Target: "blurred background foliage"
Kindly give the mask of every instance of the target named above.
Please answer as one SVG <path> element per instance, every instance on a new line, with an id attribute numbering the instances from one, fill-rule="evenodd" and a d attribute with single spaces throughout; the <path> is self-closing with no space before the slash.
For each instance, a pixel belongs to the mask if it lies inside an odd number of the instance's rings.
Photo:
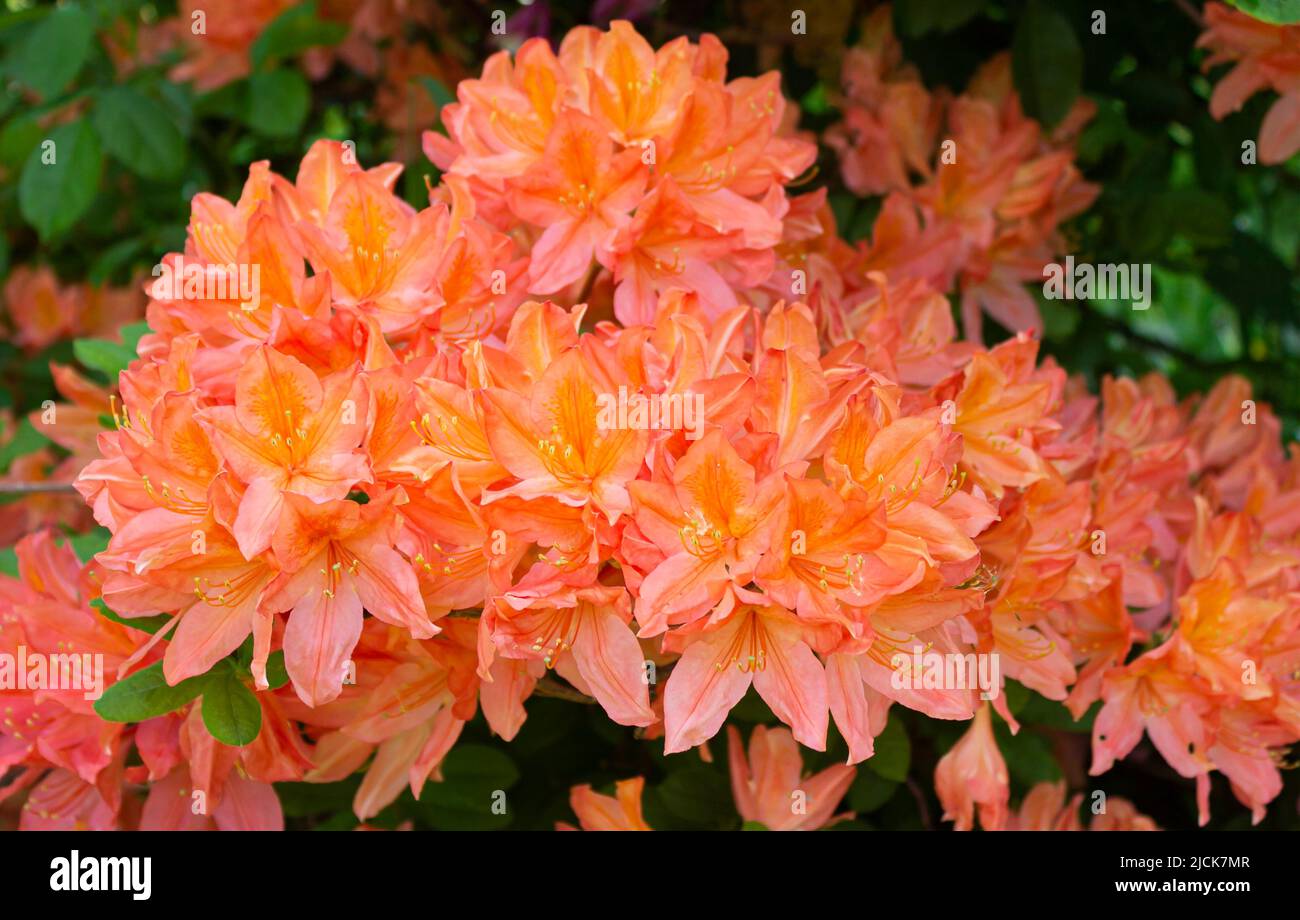
<path id="1" fill-rule="evenodd" d="M 528 5 L 460 0 L 405 4 L 420 11 L 380 41 L 378 70 L 364 74 L 329 52 L 347 36 L 353 2 L 302 3 L 277 16 L 247 45 L 247 74 L 208 90 L 175 76 L 184 47 L 146 48 L 156 24 L 189 16 L 202 5 L 115 0 L 51 3 L 0 0 L 0 286 L 17 266 L 49 265 L 63 282 L 138 285 L 165 252 L 183 249 L 191 197 L 202 190 L 237 199 L 251 162 L 264 159 L 290 177 L 313 139 L 351 140 L 363 165 L 396 159 L 408 167 L 401 189 L 410 203 L 422 206 L 437 175 L 418 142 L 460 79 L 476 72 L 487 55 L 537 33 L 557 38 L 573 26 L 630 17 L 655 45 L 677 36 L 716 32 L 730 50 L 732 76 L 781 69 L 786 93 L 802 107 L 801 128 L 819 132 L 836 122 L 841 60 L 873 3 L 862 0 L 727 0 L 706 4 L 676 0 L 536 0 Z M 981 62 L 1009 48 L 1026 111 L 1050 124 L 1082 93 L 1095 100 L 1099 111 L 1079 142 L 1079 167 L 1104 190 L 1095 205 L 1066 228 L 1078 261 L 1154 264 L 1155 292 L 1150 310 L 1137 312 L 1126 302 L 1041 300 L 1047 352 L 1095 386 L 1103 375 L 1161 371 L 1183 395 L 1206 390 L 1226 372 L 1245 374 L 1295 437 L 1300 417 L 1300 162 L 1274 167 L 1242 164 L 1242 142 L 1255 137 L 1272 95 L 1262 93 L 1220 123 L 1207 113 L 1213 78 L 1200 69 L 1198 7 L 1188 0 L 1100 3 L 1093 0 L 895 0 L 895 30 L 928 86 L 961 89 Z M 535 699 L 519 738 L 505 746 L 477 719 L 418 803 L 407 793 L 372 823 L 390 827 L 544 827 L 569 819 L 568 788 L 579 781 L 603 787 L 619 777 L 647 775 L 646 818 L 656 828 L 740 828 L 728 788 L 725 742 L 719 735 L 708 763 L 694 754 L 664 760 L 660 747 L 571 700 Z M 843 827 L 916 828 L 941 826 L 932 781 L 934 765 L 965 725 L 932 721 L 896 707 L 874 757 L 861 766 L 847 803 L 859 816 Z M 1014 738 L 1000 721 L 997 734 L 1012 773 L 1013 801 L 1039 780 L 1062 778 L 1062 764 L 1086 764 L 1089 720 L 1073 724 L 1063 708 L 1012 685 L 1007 692 L 1026 729 Z M 34 349 L 0 341 L 0 407 L 14 419 L 56 397 L 48 364 L 73 362 L 102 383 L 132 354 L 139 327 L 121 333 L 121 354 L 62 340 Z M 1166 828 L 1195 826 L 1192 789 L 1144 746 L 1105 777 L 1107 793 L 1128 796 Z M 349 827 L 356 777 L 342 784 L 281 786 L 291 827 Z M 815 177 L 803 190 L 828 185 L 841 234 L 853 242 L 867 237 L 881 201 L 848 194 L 831 151 L 823 149 Z M 29 426 L 0 436 L 0 474 L 24 453 L 49 444 Z M 1245 827 L 1250 817 L 1216 783 L 1213 827 Z M 1294 826 L 1297 781 L 1287 772 L 1287 788 L 1263 826 Z M 776 721 L 753 693 L 734 713 L 742 726 Z M 809 770 L 843 759 L 844 746 L 833 730 L 827 753 L 805 752 Z M 489 813 L 490 790 L 507 789 L 513 805 L 507 817 Z M 242 0 L 212 1 L 206 15 L 240 17 Z M 59 147 L 57 168 L 39 168 L 43 140 Z M 807 13 L 807 37 L 791 35 L 793 6 Z M 1095 8 L 1107 14 L 1105 35 L 1091 30 Z M 1186 788 L 1186 796 L 1143 795 L 1152 788 Z M 504 36 L 490 29 L 498 8 L 508 17 Z M 78 538 L 79 551 L 93 552 L 101 534 Z M 1087 788 L 1087 777 L 1070 775 L 1071 788 Z"/>

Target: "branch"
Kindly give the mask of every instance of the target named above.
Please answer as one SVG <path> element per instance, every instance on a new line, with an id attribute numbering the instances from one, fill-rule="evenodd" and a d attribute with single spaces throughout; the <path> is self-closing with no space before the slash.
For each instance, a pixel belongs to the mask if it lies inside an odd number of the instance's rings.
<path id="1" fill-rule="evenodd" d="M 49 493 L 76 494 L 75 486 L 71 483 L 49 482 L 6 482 L 0 484 L 0 495 L 7 495 L 12 494 L 23 495 Z"/>
<path id="2" fill-rule="evenodd" d="M 1098 310 L 1086 298 L 1076 301 L 1088 316 L 1107 329 L 1121 334 L 1131 341 L 1174 357 L 1186 364 L 1205 371 L 1224 370 L 1239 366 L 1252 366 L 1250 361 L 1236 361 L 1216 362 L 1207 360 L 1177 345 L 1143 333 L 1122 320 L 1108 315 Z"/>

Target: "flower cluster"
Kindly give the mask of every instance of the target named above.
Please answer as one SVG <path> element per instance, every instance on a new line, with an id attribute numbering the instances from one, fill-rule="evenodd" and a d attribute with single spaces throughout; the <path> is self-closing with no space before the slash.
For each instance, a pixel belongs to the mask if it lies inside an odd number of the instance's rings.
<path id="1" fill-rule="evenodd" d="M 98 457 L 97 438 L 103 427 L 102 421 L 111 411 L 112 397 L 104 389 L 84 377 L 71 367 L 51 362 L 49 368 L 57 391 L 70 402 L 56 404 L 50 401 L 27 416 L 28 429 L 49 440 L 33 450 L 25 450 L 13 459 L 0 479 L 0 484 L 14 484 L 16 488 L 42 487 L 56 483 L 70 486 L 87 463 Z M 0 546 L 11 547 L 20 537 L 47 526 L 63 526 L 74 532 L 82 532 L 93 526 L 93 519 L 80 496 L 70 492 L 37 492 L 7 503 L 5 516 L 0 526 Z M 0 450 L 22 449 L 23 427 L 8 409 L 0 410 Z"/>
<path id="2" fill-rule="evenodd" d="M 1058 225 L 1088 208 L 1100 189 L 1084 181 L 1074 163 L 1074 141 L 1096 108 L 1082 97 L 1050 133 L 1024 113 L 1012 84 L 1010 54 L 1002 53 L 981 66 L 962 95 L 928 91 L 913 68 L 903 62 L 888 6 L 881 6 L 867 18 L 859 45 L 846 52 L 843 71 L 844 121 L 829 129 L 825 142 L 839 153 L 844 182 L 858 195 L 887 195 L 870 245 L 860 261 L 866 270 L 888 267 L 892 279 L 920 277 L 941 293 L 959 289 L 966 338 L 980 342 L 984 312 L 1010 331 L 1042 330 L 1038 307 L 1024 283 L 1043 280 L 1043 267 L 1068 249 Z"/>
<path id="3" fill-rule="evenodd" d="M 1254 93 L 1270 89 L 1278 94 L 1261 123 L 1258 144 L 1259 162 L 1266 164 L 1282 163 L 1300 151 L 1300 25 L 1271 25 L 1216 1 L 1205 6 L 1205 30 L 1196 44 L 1210 51 L 1203 64 L 1205 70 L 1227 63 L 1234 65 L 1218 82 L 1210 99 L 1210 113 L 1217 121 L 1240 109 Z"/>
<path id="4" fill-rule="evenodd" d="M 296 6 L 291 0 L 258 0 L 254 2 L 227 0 L 181 0 L 175 16 L 141 30 L 139 40 L 146 60 L 159 56 L 165 50 L 179 49 L 182 60 L 172 69 L 171 77 L 178 82 L 193 82 L 198 90 L 212 90 L 249 75 L 252 69 L 250 57 L 255 41 L 273 21 Z M 309 48 L 303 64 L 312 80 L 324 77 L 336 59 L 341 60 L 350 70 L 374 77 L 381 68 L 380 42 L 400 39 L 404 21 L 428 25 L 434 6 L 402 0 L 366 0 L 344 3 L 326 0 L 318 5 L 320 21 L 343 31 L 342 41 L 334 48 Z M 131 66 L 141 55 L 130 53 L 128 36 L 113 36 L 121 41 L 113 46 L 121 66 Z"/>
<path id="5" fill-rule="evenodd" d="M 2 303 L 13 328 L 12 342 L 30 352 L 36 352 L 58 341 L 81 336 L 113 336 L 124 325 L 143 316 L 145 300 L 138 286 L 118 287 L 61 283 L 50 267 L 17 266 L 10 272 L 4 286 Z"/>
<path id="6" fill-rule="evenodd" d="M 0 293 L 0 303 L 13 328 L 11 342 L 33 354 L 65 340 L 81 336 L 116 336 L 121 327 L 144 316 L 145 298 L 138 285 L 118 287 L 62 283 L 48 266 L 15 266 Z M 0 478 L 0 483 L 70 483 L 89 461 L 97 456 L 96 437 L 101 428 L 100 419 L 110 411 L 109 394 L 65 364 L 51 363 L 49 367 L 56 389 L 70 403 L 54 406 L 51 402 L 27 416 L 33 429 L 50 442 L 33 449 L 21 450 L 21 423 L 8 408 L 0 409 L 0 450 L 17 452 Z M 92 522 L 77 495 L 38 492 L 8 503 L 0 528 L 0 546 L 11 546 L 22 536 L 47 525 L 64 525 L 75 531 L 85 530 Z M 68 452 L 61 456 L 54 445 Z"/>
<path id="7" fill-rule="evenodd" d="M 534 691 L 564 683 L 672 754 L 708 746 L 751 687 L 787 728 L 755 731 L 747 760 L 732 733 L 733 788 L 745 818 L 787 827 L 827 824 L 854 772 L 837 766 L 802 783 L 815 801 L 798 817 L 771 797 L 802 782 L 797 743 L 825 751 L 833 723 L 854 765 L 870 757 L 894 703 L 936 719 L 974 721 L 936 774 L 938 797 L 960 825 L 1069 824 L 1066 807 L 1042 791 L 1012 821 L 1008 776 L 992 730 L 993 713 L 1019 730 L 1001 687 L 1007 677 L 1082 716 L 1096 705 L 1093 772 L 1130 753 L 1145 731 L 1174 769 L 1197 782 L 1205 817 L 1211 773 L 1222 772 L 1258 819 L 1279 789 L 1278 752 L 1296 740 L 1300 460 L 1282 456 L 1277 420 L 1236 377 L 1182 404 L 1164 379 L 1106 380 L 1096 398 L 1020 334 L 992 348 L 958 341 L 948 303 L 907 249 L 879 238 L 868 266 L 836 238 L 821 195 L 788 200 L 783 186 L 810 163 L 811 149 L 785 132 L 776 77 L 724 82 L 724 49 L 711 36 L 654 51 L 624 22 L 605 32 L 575 29 L 554 56 L 542 42 L 493 59 L 445 114 L 451 137 L 426 141 L 447 174 L 420 211 L 394 196 L 395 164 L 363 169 L 344 143 L 317 142 L 292 182 L 255 163 L 239 202 L 196 195 L 185 250 L 164 259 L 137 359 L 120 377 L 121 404 L 77 486 L 113 539 L 84 570 L 46 535 L 22 544 L 19 579 L 0 579 L 0 640 L 46 650 L 57 633 L 104 657 L 110 680 L 137 680 L 151 668 L 169 688 L 219 672 L 252 687 L 262 729 L 248 744 L 218 742 L 196 702 L 123 727 L 64 694 L 0 691 L 0 766 L 20 765 L 33 821 L 148 827 L 282 825 L 271 782 L 342 780 L 368 764 L 353 809 L 365 821 L 409 788 L 418 795 L 477 712 L 507 741 L 521 730 Z M 1067 159 L 1034 153 L 1036 166 L 992 166 L 1001 218 L 962 211 L 989 241 L 1044 216 L 1081 199 Z M 580 786 L 572 802 L 584 826 L 644 826 L 634 780 L 612 801 Z M 912 210 L 951 206 L 942 170 L 928 192 L 894 200 L 883 218 L 925 235 Z M 827 273 L 805 303 L 770 285 L 780 263 Z M 1010 96 L 969 106 L 1038 147 Z M 987 664 L 954 681 L 912 671 L 930 656 Z M 123 805 L 141 782 L 151 786 L 139 814 Z M 960 188 L 984 193 L 992 179 L 965 178 Z M 1025 169 L 1054 177 L 1027 190 Z"/>
<path id="8" fill-rule="evenodd" d="M 337 64 L 376 83 L 372 110 L 375 118 L 396 133 L 404 161 L 418 155 L 418 131 L 437 117 L 437 107 L 421 79 L 427 78 L 449 86 L 465 75 L 454 56 L 432 52 L 428 45 L 411 39 L 406 32 L 414 28 L 446 33 L 450 13 L 425 0 L 327 0 L 313 5 L 311 25 L 321 37 L 337 38 L 336 43 L 302 49 L 301 65 L 306 76 L 315 82 L 325 79 Z M 290 0 L 206 0 L 202 3 L 183 0 L 174 16 L 140 27 L 119 19 L 103 38 L 118 72 L 124 75 L 145 64 L 178 59 L 168 72 L 173 81 L 192 84 L 198 92 L 215 91 L 252 74 L 257 41 L 280 16 L 297 17 L 292 27 L 304 30 L 303 6 Z"/>
<path id="9" fill-rule="evenodd" d="M 1101 700 L 1093 727 L 1091 774 L 1100 775 L 1132 751 L 1145 734 L 1178 774 L 1196 780 L 1201 822 L 1207 821 L 1211 773 L 1222 772 L 1258 822 L 1282 787 L 1280 768 L 1286 748 L 1300 738 L 1300 722 L 1292 715 L 1300 681 L 1293 645 L 1300 619 L 1294 593 L 1300 573 L 1296 539 L 1300 522 L 1300 452 L 1281 453 L 1278 420 L 1254 401 L 1244 379 L 1225 377 L 1206 398 L 1178 403 L 1168 382 L 1154 374 L 1139 381 L 1106 379 L 1099 401 L 1073 386 L 1056 416 L 1066 453 L 1051 452 L 1048 474 L 1000 506 L 1000 520 L 977 538 L 983 563 L 1000 573 L 1002 585 L 990 595 L 982 613 L 1007 673 L 1046 697 L 1063 701 L 1078 719 Z M 985 828 L 1005 826 L 1009 788 L 1005 768 L 987 718 L 980 717 L 939 766 L 935 780 L 941 798 L 959 825 L 969 826 L 976 805 Z M 997 708 L 1014 728 L 1014 716 Z"/>
<path id="10" fill-rule="evenodd" d="M 530 294 L 582 300 L 603 277 L 612 276 L 614 315 L 626 326 L 652 323 L 659 295 L 675 287 L 698 293 L 711 319 L 738 305 L 744 292 L 767 283 L 777 266 L 775 249 L 784 237 L 783 219 L 794 209 L 784 188 L 813 165 L 817 148 L 788 131 L 792 110 L 781 96 L 778 73 L 726 81 L 727 51 L 714 36 L 704 35 L 697 46 L 683 36 L 655 51 L 627 21 L 615 21 L 607 32 L 581 26 L 567 34 L 556 53 L 543 38 L 526 41 L 513 58 L 503 50 L 486 61 L 482 78 L 460 83 L 457 102 L 444 107 L 442 118 L 448 134 L 425 133 L 425 151 L 450 176 L 465 179 L 482 216 L 499 230 L 512 230 L 530 256 L 526 285 Z"/>

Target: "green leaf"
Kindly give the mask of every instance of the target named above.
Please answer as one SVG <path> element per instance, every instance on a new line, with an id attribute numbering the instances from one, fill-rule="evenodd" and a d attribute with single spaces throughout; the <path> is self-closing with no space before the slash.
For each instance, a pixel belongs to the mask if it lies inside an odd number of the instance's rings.
<path id="1" fill-rule="evenodd" d="M 865 762 L 879 776 L 895 782 L 902 782 L 906 779 L 910 763 L 911 743 L 900 718 L 890 718 L 883 732 L 875 739 L 875 754 Z"/>
<path id="2" fill-rule="evenodd" d="M 289 681 L 283 650 L 277 650 L 268 657 L 266 668 L 266 676 L 270 690 L 277 690 L 286 685 Z"/>
<path id="3" fill-rule="evenodd" d="M 146 240 L 136 237 L 124 239 L 108 246 L 98 252 L 88 272 L 88 280 L 95 285 L 108 284 L 118 271 L 146 252 Z"/>
<path id="4" fill-rule="evenodd" d="M 99 97 L 94 112 L 94 123 L 107 151 L 138 175 L 149 179 L 164 180 L 176 177 L 184 165 L 186 150 L 183 136 L 158 103 L 126 85 L 107 90 Z"/>
<path id="5" fill-rule="evenodd" d="M 689 766 L 672 772 L 657 789 L 659 799 L 673 815 L 695 826 L 721 827 L 725 821 L 735 821 L 728 782 L 716 771 L 703 766 Z"/>
<path id="6" fill-rule="evenodd" d="M 153 86 L 156 91 L 169 117 L 184 138 L 191 137 L 194 125 L 194 99 L 188 89 L 170 81 L 163 81 Z"/>
<path id="7" fill-rule="evenodd" d="M 0 118 L 6 117 L 18 105 L 21 100 L 19 93 L 15 91 L 16 87 L 0 87 Z"/>
<path id="8" fill-rule="evenodd" d="M 64 89 L 78 73 L 86 61 L 92 46 L 93 34 L 93 23 L 90 16 L 76 4 L 69 3 L 55 9 L 22 40 L 16 44 L 8 62 L 8 69 L 11 76 L 37 92 L 43 98 L 47 98 Z"/>
<path id="9" fill-rule="evenodd" d="M 1038 725 L 1060 730 L 1074 732 L 1090 732 L 1092 727 L 1092 711 L 1085 713 L 1083 719 L 1076 721 L 1069 710 L 1060 702 L 1048 699 L 1036 693 L 1031 693 L 1022 709 L 1015 713 L 1017 719 L 1028 725 Z"/>
<path id="10" fill-rule="evenodd" d="M 307 817 L 350 808 L 361 779 L 359 772 L 339 782 L 328 783 L 286 782 L 276 783 L 274 787 L 285 815 L 291 817 Z"/>
<path id="11" fill-rule="evenodd" d="M 500 793 L 511 789 L 520 779 L 519 769 L 509 755 L 497 748 L 479 744 L 457 744 L 445 758 L 440 769 L 444 778 L 442 782 L 427 782 L 423 788 L 417 807 L 421 817 L 436 828 L 446 830 L 504 828 L 513 821 L 514 811 L 507 797 L 505 813 L 494 813 L 493 807 L 500 799 Z"/>
<path id="12" fill-rule="evenodd" d="M 872 812 L 888 802 L 899 787 L 900 783 L 885 779 L 871 770 L 859 770 L 848 794 L 848 804 L 853 811 L 860 814 Z"/>
<path id="13" fill-rule="evenodd" d="M 982 11 L 988 0 L 906 0 L 895 5 L 894 18 L 900 33 L 908 37 L 918 37 L 932 31 L 946 32 L 961 26 Z"/>
<path id="14" fill-rule="evenodd" d="M 426 90 L 433 101 L 439 108 L 456 101 L 455 96 L 442 81 L 430 76 L 419 76 L 419 80 Z"/>
<path id="15" fill-rule="evenodd" d="M 750 689 L 738 704 L 732 708 L 729 718 L 739 722 L 750 723 L 772 724 L 777 721 L 767 704 L 752 687 Z"/>
<path id="16" fill-rule="evenodd" d="M 18 424 L 12 440 L 0 446 L 0 472 L 7 472 L 13 461 L 19 457 L 32 453 L 53 442 L 33 426 L 29 418 L 24 417 Z"/>
<path id="17" fill-rule="evenodd" d="M 96 608 L 102 616 L 112 621 L 153 635 L 173 618 L 165 613 L 152 616 L 125 618 L 118 614 L 106 605 L 102 599 L 96 599 L 91 602 L 91 606 Z"/>
<path id="18" fill-rule="evenodd" d="M 804 96 L 800 102 L 801 108 L 810 115 L 823 115 L 829 112 L 831 107 L 827 90 L 824 82 L 818 81 Z"/>
<path id="19" fill-rule="evenodd" d="M 134 350 L 123 344 L 101 339 L 76 339 L 73 344 L 75 357 L 81 364 L 90 369 L 99 371 L 107 376 L 111 382 L 115 382 L 120 374 L 136 357 Z"/>
<path id="20" fill-rule="evenodd" d="M 103 527 L 97 527 L 87 533 L 68 537 L 68 542 L 80 561 L 84 563 L 89 562 L 95 555 L 106 550 L 111 537 L 110 531 Z"/>
<path id="21" fill-rule="evenodd" d="M 45 131 L 41 126 L 39 118 L 34 113 L 22 113 L 11 119 L 0 131 L 0 164 L 13 168 L 22 165 L 44 137 Z"/>
<path id="22" fill-rule="evenodd" d="M 994 729 L 995 738 L 1007 764 L 1011 778 L 1028 789 L 1043 781 L 1054 781 L 1061 778 L 1061 771 L 1047 739 L 1042 735 L 1025 728 L 1013 736 L 1006 724 L 999 719 L 995 722 Z"/>
<path id="23" fill-rule="evenodd" d="M 1019 682 L 1008 678 L 1004 684 L 1004 692 L 1009 711 L 1014 715 L 1018 714 L 1028 702 L 1033 694 Z"/>
<path id="24" fill-rule="evenodd" d="M 1075 34 L 1068 20 L 1058 12 L 1045 6 L 1040 0 L 1031 0 L 1020 20 L 1014 38 L 1012 52 L 1013 77 L 1025 111 L 1048 127 L 1054 126 L 1068 113 L 1081 89 L 1083 69 L 1083 54 Z"/>
<path id="25" fill-rule="evenodd" d="M 124 346 L 131 351 L 132 355 L 138 354 L 138 348 L 140 339 L 151 331 L 149 324 L 145 320 L 123 326 L 119 331 Z"/>
<path id="26" fill-rule="evenodd" d="M 267 72 L 255 73 L 249 79 L 249 96 L 246 121 L 255 132 L 270 137 L 292 137 L 300 131 L 308 113 L 310 101 L 310 91 L 305 78 L 297 71 L 284 69 Z"/>
<path id="27" fill-rule="evenodd" d="M 94 705 L 95 712 L 102 718 L 111 722 L 139 722 L 175 711 L 203 692 L 209 675 L 194 676 L 172 687 L 168 685 L 163 675 L 163 665 L 161 660 L 108 687 Z"/>
<path id="28" fill-rule="evenodd" d="M 99 139 L 88 122 L 80 119 L 57 127 L 50 135 L 51 147 L 42 142 L 29 153 L 19 181 L 19 207 L 24 219 L 35 228 L 43 242 L 60 235 L 72 227 L 89 208 L 97 193 L 102 169 L 102 156 Z"/>
<path id="29" fill-rule="evenodd" d="M 283 12 L 265 28 L 251 46 L 250 57 L 254 70 L 260 69 L 268 60 L 292 56 L 313 47 L 336 45 L 346 37 L 348 29 L 344 23 L 318 19 L 315 0 L 310 0 Z"/>
<path id="30" fill-rule="evenodd" d="M 741 831 L 769 831 L 770 829 L 760 822 L 756 821 L 745 821 L 742 825 Z"/>
<path id="31" fill-rule="evenodd" d="M 1288 313 L 1294 298 L 1292 291 L 1293 271 L 1267 246 L 1249 234 L 1234 228 L 1227 247 L 1216 254 L 1214 259 L 1209 261 L 1204 272 L 1204 279 L 1219 293 L 1233 302 L 1244 316 L 1249 316 L 1258 311 L 1275 318 L 1280 318 Z"/>
<path id="32" fill-rule="evenodd" d="M 243 683 L 230 665 L 224 662 L 218 664 L 207 677 L 207 684 L 203 687 L 202 716 L 205 726 L 213 738 L 225 744 L 236 747 L 247 745 L 256 739 L 260 731 L 262 719 L 261 706 L 253 692 Z"/>
<path id="33" fill-rule="evenodd" d="M 521 774 L 510 756 L 498 748 L 480 744 L 460 744 L 453 748 L 443 762 L 441 769 L 444 782 L 427 784 L 421 797 L 433 803 L 454 804 L 466 807 L 490 807 L 492 793 L 498 790 L 508 790 L 518 782 Z"/>
<path id="34" fill-rule="evenodd" d="M 1288 24 L 1300 22 L 1300 0 L 1227 0 L 1231 5 L 1257 19 L 1274 24 Z"/>
<path id="35" fill-rule="evenodd" d="M 1223 200 L 1214 195 L 1197 188 L 1166 189 L 1158 198 L 1157 206 L 1166 219 L 1171 233 L 1183 236 L 1199 247 L 1216 247 L 1226 245 L 1232 235 L 1232 210 Z"/>

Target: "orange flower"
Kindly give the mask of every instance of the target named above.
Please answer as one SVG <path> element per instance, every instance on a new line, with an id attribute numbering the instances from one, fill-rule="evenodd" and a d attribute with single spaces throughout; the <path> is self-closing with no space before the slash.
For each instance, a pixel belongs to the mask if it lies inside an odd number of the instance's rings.
<path id="1" fill-rule="evenodd" d="M 938 763 L 935 773 L 935 789 L 944 808 L 944 819 L 954 821 L 956 830 L 972 830 L 977 808 L 980 826 L 985 830 L 1002 830 L 1008 821 L 1009 781 L 1006 765 L 993 736 L 990 706 L 982 706 L 977 711 L 970 729 Z"/>
<path id="2" fill-rule="evenodd" d="M 851 766 L 835 765 L 812 776 L 804 778 L 802 760 L 798 747 L 789 731 L 782 728 L 770 730 L 758 724 L 750 738 L 748 760 L 743 747 L 739 731 L 732 725 L 728 729 L 731 781 L 737 808 L 743 819 L 760 823 L 771 830 L 815 830 L 852 817 L 852 812 L 832 817 L 833 812 L 855 778 L 857 770 Z"/>
<path id="3" fill-rule="evenodd" d="M 644 777 L 636 777 L 615 783 L 615 795 L 611 797 L 594 792 L 590 785 L 573 786 L 570 797 L 571 808 L 578 817 L 582 831 L 653 831 L 642 816 L 641 800 L 644 788 Z M 579 830 L 563 822 L 557 822 L 556 830 Z"/>
<path id="4" fill-rule="evenodd" d="M 339 373 L 321 382 L 304 364 L 269 347 L 256 348 L 238 375 L 235 406 L 214 406 L 197 414 L 200 421 L 209 431 L 225 463 L 249 486 L 239 500 L 232 530 L 245 556 L 254 556 L 269 546 L 287 492 L 294 492 L 322 502 L 344 498 L 356 483 L 370 481 L 369 464 L 357 449 L 362 441 L 366 419 L 366 398 L 363 386 L 354 372 Z"/>
<path id="5" fill-rule="evenodd" d="M 1263 89 L 1272 89 L 1280 95 L 1266 114 L 1260 130 L 1258 154 L 1262 164 L 1277 164 L 1286 161 L 1300 149 L 1300 25 L 1272 25 L 1216 1 L 1205 6 L 1205 32 L 1198 38 L 1197 46 L 1211 49 L 1202 66 L 1205 71 L 1223 63 L 1232 63 L 1233 67 L 1216 85 L 1210 100 L 1210 113 L 1217 121 L 1240 109 L 1247 99 Z"/>
<path id="6" fill-rule="evenodd" d="M 344 501 L 317 501 L 288 492 L 284 499 L 285 510 L 274 535 L 273 552 L 283 571 L 268 587 L 263 603 L 265 610 L 292 610 L 284 636 L 285 665 L 299 695 L 309 706 L 328 702 L 339 694 L 343 683 L 345 662 L 361 633 L 363 608 L 387 622 L 405 627 L 418 639 L 434 635 L 439 629 L 430 622 L 411 567 L 392 547 L 391 495 L 376 499 L 365 505 Z"/>

